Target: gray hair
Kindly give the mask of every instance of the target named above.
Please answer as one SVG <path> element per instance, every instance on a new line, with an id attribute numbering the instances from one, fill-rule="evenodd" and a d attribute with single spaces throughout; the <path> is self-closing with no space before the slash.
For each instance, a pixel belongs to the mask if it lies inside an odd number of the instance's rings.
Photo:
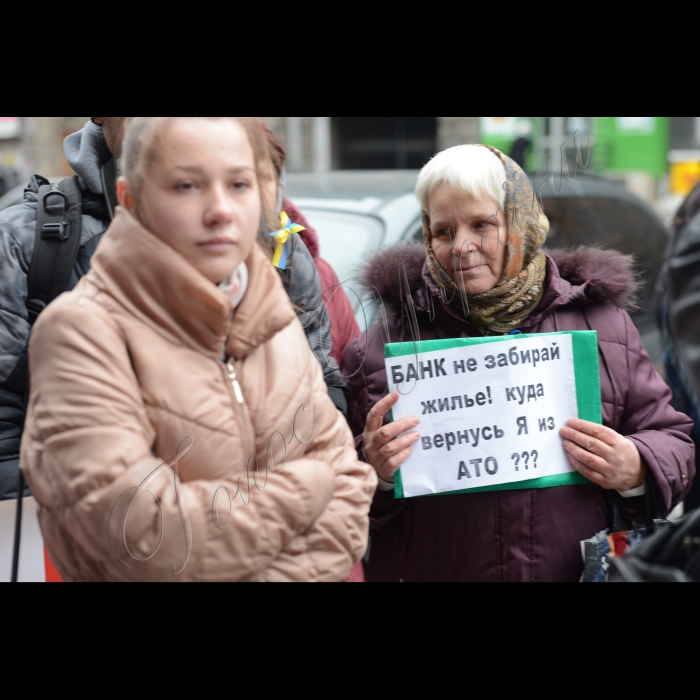
<path id="1" fill-rule="evenodd" d="M 435 188 L 442 184 L 446 184 L 465 194 L 478 198 L 490 195 L 504 210 L 506 201 L 506 192 L 504 186 L 506 182 L 506 170 L 499 158 L 486 147 L 477 145 L 463 145 L 448 149 L 436 155 L 422 170 L 417 183 L 416 194 L 424 211 L 428 213 L 429 198 Z"/>

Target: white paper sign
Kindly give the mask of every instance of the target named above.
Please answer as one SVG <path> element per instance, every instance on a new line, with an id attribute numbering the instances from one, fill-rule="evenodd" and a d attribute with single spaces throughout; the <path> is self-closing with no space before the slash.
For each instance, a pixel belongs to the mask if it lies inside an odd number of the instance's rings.
<path id="1" fill-rule="evenodd" d="M 405 498 L 491 487 L 575 472 L 567 459 L 559 432 L 569 420 L 579 417 L 575 376 L 573 343 L 570 334 L 553 337 L 524 338 L 484 344 L 388 359 L 386 365 L 390 389 L 403 395 L 393 412 L 394 420 L 416 415 L 422 421 L 417 429 L 423 437 L 400 471 Z"/>

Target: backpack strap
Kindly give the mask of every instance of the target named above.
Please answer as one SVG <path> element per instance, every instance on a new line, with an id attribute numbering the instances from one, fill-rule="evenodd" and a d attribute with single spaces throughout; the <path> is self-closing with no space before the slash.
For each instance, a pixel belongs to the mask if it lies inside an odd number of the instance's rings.
<path id="1" fill-rule="evenodd" d="M 34 251 L 28 275 L 28 292 L 26 305 L 29 313 L 30 324 L 34 325 L 40 313 L 56 298 L 64 291 L 79 251 L 82 232 L 82 193 L 77 176 L 72 176 L 56 184 L 40 186 L 38 192 L 37 225 Z"/>
<path id="2" fill-rule="evenodd" d="M 110 220 L 114 219 L 116 208 L 118 206 L 117 193 L 117 184 L 118 176 L 116 158 L 111 158 L 101 169 L 101 176 L 105 198 L 108 208 Z"/>

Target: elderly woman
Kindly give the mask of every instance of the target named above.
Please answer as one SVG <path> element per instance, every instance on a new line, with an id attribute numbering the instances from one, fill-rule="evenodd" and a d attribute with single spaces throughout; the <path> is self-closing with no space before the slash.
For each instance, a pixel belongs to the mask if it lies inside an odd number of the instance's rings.
<path id="1" fill-rule="evenodd" d="M 369 581 L 575 582 L 582 577 L 581 543 L 607 528 L 611 492 L 620 491 L 632 510 L 639 506 L 646 488 L 654 488 L 669 513 L 685 497 L 694 475 L 694 448 L 690 439 L 691 421 L 670 406 L 671 393 L 654 369 L 627 311 L 636 289 L 631 260 L 615 252 L 589 249 L 555 253 L 542 251 L 550 227 L 521 168 L 498 150 L 483 146 L 457 146 L 438 155 L 423 169 L 416 189 L 424 211 L 425 246 L 400 247 L 379 253 L 367 264 L 366 276 L 386 302 L 391 342 L 412 341 L 405 285 L 398 284 L 398 270 L 405 271 L 421 340 L 567 331 L 597 330 L 599 338 L 604 427 L 574 419 L 562 431 L 563 444 L 572 465 L 593 483 L 566 487 L 395 500 L 393 478 L 421 438 L 419 417 L 389 423 L 389 414 L 400 395 L 386 395 L 387 379 L 384 363 L 384 334 L 378 325 L 355 340 L 345 355 L 343 370 L 352 390 L 350 420 L 361 456 L 376 470 L 381 483 L 371 511 L 373 540 L 369 570 Z"/>

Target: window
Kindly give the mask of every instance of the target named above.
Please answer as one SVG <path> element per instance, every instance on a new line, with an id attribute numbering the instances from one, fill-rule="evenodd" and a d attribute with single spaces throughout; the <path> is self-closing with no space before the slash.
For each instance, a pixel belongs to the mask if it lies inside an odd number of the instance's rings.
<path id="1" fill-rule="evenodd" d="M 347 170 L 368 169 L 421 169 L 437 151 L 437 117 L 334 117 L 333 122 L 333 137 L 335 148 L 335 164 L 341 169 Z"/>

